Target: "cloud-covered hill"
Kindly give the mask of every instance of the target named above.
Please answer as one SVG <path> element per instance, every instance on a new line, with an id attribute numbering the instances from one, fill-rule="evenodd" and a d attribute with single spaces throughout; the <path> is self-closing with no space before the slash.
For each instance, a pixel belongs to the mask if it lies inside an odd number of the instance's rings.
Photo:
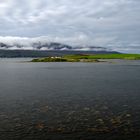
<path id="1" fill-rule="evenodd" d="M 62 50 L 75 51 L 107 51 L 107 49 L 103 47 L 83 45 L 74 45 L 67 43 L 66 44 L 67 40 L 56 40 L 58 39 L 51 40 L 47 38 L 43 37 L 31 38 L 12 37 L 6 37 L 4 38 L 0 38 L 0 49 L 3 50 L 41 50 L 41 51 L 57 50 L 64 51 Z M 61 42 L 58 42 L 59 41 Z M 63 42 L 65 43 L 62 43 Z M 68 44 L 70 45 L 67 45 Z"/>

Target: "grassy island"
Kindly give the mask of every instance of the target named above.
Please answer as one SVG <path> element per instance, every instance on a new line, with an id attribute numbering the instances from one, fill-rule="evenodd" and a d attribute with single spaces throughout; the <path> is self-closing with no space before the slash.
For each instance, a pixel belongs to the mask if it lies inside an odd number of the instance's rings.
<path id="1" fill-rule="evenodd" d="M 30 62 L 103 62 L 99 60 L 102 59 L 118 59 L 133 60 L 140 60 L 140 54 L 98 54 L 92 55 L 84 54 L 86 55 L 81 54 L 78 54 L 74 55 L 67 55 L 60 57 L 54 56 L 56 57 L 52 57 L 38 58 L 34 59 Z"/>
<path id="2" fill-rule="evenodd" d="M 82 59 L 76 58 L 72 58 L 69 56 L 65 56 L 67 57 L 52 57 L 38 58 L 32 60 L 31 62 L 101 62 L 99 60 L 95 59 L 88 59 L 80 58 Z"/>

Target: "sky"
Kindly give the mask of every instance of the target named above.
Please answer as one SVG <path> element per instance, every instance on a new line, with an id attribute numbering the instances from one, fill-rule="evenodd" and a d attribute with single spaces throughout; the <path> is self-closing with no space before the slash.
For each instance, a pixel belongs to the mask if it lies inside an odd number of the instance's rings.
<path id="1" fill-rule="evenodd" d="M 45 40 L 58 42 L 63 43 L 70 45 L 80 45 L 84 46 L 89 45 L 106 47 L 117 51 L 128 52 L 140 53 L 140 0 L 0 0 L 0 42 L 6 41 L 9 42 L 14 40 L 18 41 L 33 40 Z"/>

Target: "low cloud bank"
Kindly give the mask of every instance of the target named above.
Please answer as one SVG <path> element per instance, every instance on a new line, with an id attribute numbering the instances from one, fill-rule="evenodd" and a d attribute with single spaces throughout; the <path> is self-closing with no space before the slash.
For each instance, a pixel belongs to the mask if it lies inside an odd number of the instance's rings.
<path id="1" fill-rule="evenodd" d="M 0 36 L 0 49 L 11 50 L 66 50 L 85 51 L 115 51 L 125 53 L 140 53 L 140 48 L 139 44 L 132 44 L 129 46 L 124 46 L 120 45 L 120 46 L 117 44 L 113 46 L 109 45 L 103 46 L 99 44 L 101 43 L 100 42 L 108 40 L 107 38 L 93 39 L 93 43 L 91 44 L 89 44 L 89 43 L 91 39 L 84 35 L 78 35 L 80 36 L 66 37 L 58 37 L 44 36 L 29 38 L 31 37 L 17 37 L 9 36 L 3 37 L 5 36 Z M 95 44 L 94 42 L 95 40 Z M 97 45 L 98 43 L 99 45 Z M 100 46 L 102 47 L 99 47 Z"/>
<path id="2" fill-rule="evenodd" d="M 98 51 L 107 50 L 107 49 L 103 47 L 93 46 L 89 44 L 90 45 L 84 45 L 89 43 L 86 42 L 86 38 L 85 36 L 69 37 L 65 38 L 53 37 L 44 36 L 31 38 L 25 37 L 14 37 L 8 36 L 6 37 L 0 37 L 0 49 L 17 50 L 70 50 L 92 51 Z M 87 40 L 88 42 L 88 39 Z M 79 42 L 81 43 L 78 43 Z"/>

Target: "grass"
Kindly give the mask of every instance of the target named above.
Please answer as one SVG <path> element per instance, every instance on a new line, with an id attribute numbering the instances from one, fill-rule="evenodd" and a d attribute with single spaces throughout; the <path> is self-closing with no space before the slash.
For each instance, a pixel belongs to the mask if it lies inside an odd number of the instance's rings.
<path id="1" fill-rule="evenodd" d="M 86 55 L 81 54 L 83 55 L 79 54 L 75 54 L 77 55 L 66 55 L 62 57 L 52 57 L 40 58 L 34 59 L 30 62 L 102 62 L 100 61 L 98 60 L 100 59 L 118 59 L 133 60 L 140 60 L 140 54 L 102 54 L 88 55 L 84 54 Z"/>
<path id="2" fill-rule="evenodd" d="M 136 60 L 140 59 L 140 54 L 96 54 L 94 55 L 68 55 L 64 56 L 64 58 L 68 58 L 79 59 L 123 59 L 132 60 Z"/>
<path id="3" fill-rule="evenodd" d="M 49 57 L 44 57 L 46 58 L 41 58 L 33 59 L 32 62 L 78 62 L 81 60 L 69 58 L 63 58 L 59 57 L 61 58 Z"/>

